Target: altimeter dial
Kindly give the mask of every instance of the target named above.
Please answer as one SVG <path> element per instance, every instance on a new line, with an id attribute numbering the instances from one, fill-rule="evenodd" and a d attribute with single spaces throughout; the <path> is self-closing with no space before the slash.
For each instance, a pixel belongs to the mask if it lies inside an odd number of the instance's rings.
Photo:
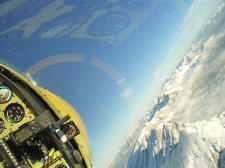
<path id="1" fill-rule="evenodd" d="M 12 103 L 8 105 L 5 110 L 5 116 L 8 121 L 14 123 L 20 122 L 24 117 L 25 113 L 24 108 L 22 107 L 23 106 L 17 103 Z"/>

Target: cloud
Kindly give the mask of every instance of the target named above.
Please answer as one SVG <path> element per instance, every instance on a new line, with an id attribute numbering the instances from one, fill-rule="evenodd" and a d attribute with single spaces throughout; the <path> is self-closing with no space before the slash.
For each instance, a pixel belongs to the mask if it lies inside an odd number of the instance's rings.
<path id="1" fill-rule="evenodd" d="M 196 61 L 197 63 L 193 63 L 188 71 L 183 78 L 181 85 L 183 90 L 179 92 L 169 110 L 173 111 L 175 119 L 186 121 L 195 121 L 199 120 L 208 119 L 217 114 L 225 110 L 225 106 L 224 102 L 225 98 L 225 52 L 225 33 L 219 33 L 221 34 L 211 36 L 208 40 L 202 42 L 201 51 L 199 54 L 199 50 L 190 51 L 187 55 L 193 55 L 200 54 L 200 58 Z"/>

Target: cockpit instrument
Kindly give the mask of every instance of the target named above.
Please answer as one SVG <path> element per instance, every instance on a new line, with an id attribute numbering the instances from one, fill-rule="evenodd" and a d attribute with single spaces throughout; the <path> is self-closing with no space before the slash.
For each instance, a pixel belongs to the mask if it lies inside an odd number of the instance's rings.
<path id="1" fill-rule="evenodd" d="M 21 105 L 17 103 L 12 103 L 8 105 L 5 110 L 5 116 L 8 121 L 12 123 L 16 123 L 21 121 L 24 117 L 25 116 L 25 112 L 22 106 L 23 105 Z"/>
<path id="2" fill-rule="evenodd" d="M 8 102 L 11 98 L 12 97 L 12 93 L 9 87 L 5 85 L 0 85 L 0 104 Z"/>

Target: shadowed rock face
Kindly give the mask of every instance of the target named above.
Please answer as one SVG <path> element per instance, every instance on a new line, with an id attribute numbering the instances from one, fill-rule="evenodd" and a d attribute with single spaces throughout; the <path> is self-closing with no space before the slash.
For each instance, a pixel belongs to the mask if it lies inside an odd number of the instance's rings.
<path id="1" fill-rule="evenodd" d="M 219 163 L 218 168 L 224 168 L 225 166 L 225 149 L 223 149 L 220 154 L 219 161 Z"/>
<path id="2" fill-rule="evenodd" d="M 127 168 L 145 168 L 150 167 L 154 168 L 161 167 L 166 160 L 170 155 L 173 150 L 174 150 L 179 138 L 179 128 L 177 123 L 170 123 L 163 125 L 159 125 L 159 126 L 155 128 L 151 128 L 152 126 L 151 124 L 147 125 L 142 131 L 137 143 L 134 145 L 133 149 L 132 154 L 127 163 Z"/>
<path id="3" fill-rule="evenodd" d="M 169 95 L 165 94 L 163 95 L 158 97 L 153 108 L 149 111 L 149 116 L 147 120 L 150 121 L 152 120 L 155 115 L 156 112 L 160 110 L 168 104 L 170 99 Z"/>

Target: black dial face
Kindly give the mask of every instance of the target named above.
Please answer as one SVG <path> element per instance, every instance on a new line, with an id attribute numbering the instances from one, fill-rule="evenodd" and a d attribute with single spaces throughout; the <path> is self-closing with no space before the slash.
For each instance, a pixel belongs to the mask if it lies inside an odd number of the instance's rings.
<path id="1" fill-rule="evenodd" d="M 0 118 L 0 134 L 4 131 L 5 127 L 5 124 L 2 118 Z"/>
<path id="2" fill-rule="evenodd" d="M 8 105 L 5 110 L 5 116 L 7 120 L 13 123 L 15 123 L 19 122 L 24 118 L 25 112 L 23 108 L 20 104 L 16 103 L 11 103 L 13 104 Z"/>

